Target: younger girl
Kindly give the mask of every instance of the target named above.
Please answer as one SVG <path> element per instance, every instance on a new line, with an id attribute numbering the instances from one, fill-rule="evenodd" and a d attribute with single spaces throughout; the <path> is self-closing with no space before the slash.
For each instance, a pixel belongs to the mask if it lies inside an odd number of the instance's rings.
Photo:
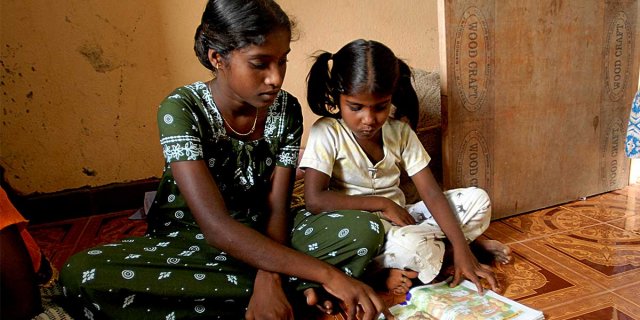
<path id="1" fill-rule="evenodd" d="M 308 102 L 313 112 L 322 117 L 313 125 L 300 166 L 305 168 L 305 200 L 307 210 L 316 215 L 364 215 L 366 211 L 378 214 L 386 223 L 387 238 L 384 253 L 375 260 L 385 268 L 391 268 L 387 284 L 388 289 L 399 294 L 407 291 L 415 274 L 403 269 L 409 269 L 419 272 L 419 279 L 425 283 L 431 282 L 441 270 L 445 251 L 444 237 L 453 257 L 455 271 L 452 286 L 456 286 L 465 277 L 474 282 L 482 294 L 480 278 L 486 279 L 494 291 L 500 291 L 491 267 L 480 263 L 470 250 L 469 242 L 474 240 L 488 227 L 490 220 L 490 207 L 487 194 L 479 188 L 457 189 L 442 193 L 428 166 L 430 158 L 409 124 L 396 119 L 406 117 L 413 126 L 418 122 L 418 103 L 416 94 L 411 84 L 411 72 L 409 67 L 384 45 L 376 41 L 354 40 L 334 54 L 324 52 L 318 56 L 308 75 Z M 401 169 L 410 176 L 423 202 L 405 208 L 405 197 L 399 187 Z M 498 261 L 505 263 L 511 259 L 509 248 L 494 240 L 476 241 L 479 246 L 493 254 Z M 305 242 L 303 238 L 293 245 L 303 246 Z M 392 103 L 397 108 L 391 119 Z"/>

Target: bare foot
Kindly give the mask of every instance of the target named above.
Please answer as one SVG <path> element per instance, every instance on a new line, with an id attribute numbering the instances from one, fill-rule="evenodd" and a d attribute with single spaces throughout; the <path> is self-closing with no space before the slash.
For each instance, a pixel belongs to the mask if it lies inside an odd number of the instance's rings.
<path id="1" fill-rule="evenodd" d="M 320 298 L 318 294 L 314 288 L 309 288 L 303 291 L 306 298 L 306 303 L 310 306 L 315 306 L 322 312 L 326 314 L 333 314 L 334 310 L 333 309 L 333 303 L 328 299 L 323 299 L 324 301 L 320 304 Z"/>
<path id="2" fill-rule="evenodd" d="M 406 294 L 411 287 L 412 283 L 411 279 L 417 278 L 418 273 L 414 271 L 405 270 L 397 269 L 389 269 L 389 273 L 387 278 L 385 282 L 388 290 L 394 294 L 398 295 L 402 295 Z"/>
<path id="3" fill-rule="evenodd" d="M 506 245 L 496 240 L 477 240 L 475 241 L 477 245 L 493 255 L 494 259 L 498 262 L 503 264 L 507 264 L 513 260 L 512 253 L 511 249 Z"/>

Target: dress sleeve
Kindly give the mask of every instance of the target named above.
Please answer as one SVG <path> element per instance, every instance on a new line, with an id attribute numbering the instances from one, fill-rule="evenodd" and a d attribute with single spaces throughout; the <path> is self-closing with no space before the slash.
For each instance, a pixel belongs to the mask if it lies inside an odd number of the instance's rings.
<path id="1" fill-rule="evenodd" d="M 308 139 L 300 165 L 301 168 L 311 168 L 324 173 L 331 177 L 332 176 L 334 164 L 338 155 L 337 152 L 337 146 L 339 146 L 339 138 L 334 126 L 330 124 L 336 122 L 329 118 L 319 118 L 313 125 L 310 131 Z"/>
<path id="2" fill-rule="evenodd" d="M 276 166 L 295 168 L 298 161 L 298 158 L 303 131 L 303 120 L 301 107 L 297 99 L 291 95 L 287 94 L 285 104 L 285 131 L 281 137 L 280 147 L 277 152 L 276 157 Z"/>
<path id="3" fill-rule="evenodd" d="M 160 141 L 165 159 L 167 163 L 178 161 L 191 160 L 199 160 L 203 159 L 203 153 L 197 115 L 192 112 L 192 108 L 198 108 L 194 101 L 181 93 L 177 90 L 160 104 L 157 114 L 157 120 L 160 136 Z"/>
<path id="4" fill-rule="evenodd" d="M 406 142 L 403 149 L 402 156 L 402 161 L 408 176 L 413 176 L 428 165 L 431 159 L 429 155 L 413 130 L 408 125 L 404 125 L 402 131 L 403 141 Z"/>

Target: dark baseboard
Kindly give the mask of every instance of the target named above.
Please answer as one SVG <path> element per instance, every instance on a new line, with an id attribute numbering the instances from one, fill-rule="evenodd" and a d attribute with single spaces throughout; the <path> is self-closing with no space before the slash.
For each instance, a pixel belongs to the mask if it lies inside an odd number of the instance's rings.
<path id="1" fill-rule="evenodd" d="M 21 196 L 15 196 L 11 199 L 14 205 L 24 217 L 30 220 L 30 224 L 37 224 L 57 221 L 125 210 L 141 208 L 143 205 L 145 192 L 157 190 L 159 179 L 151 178 L 125 183 L 118 183 L 95 187 L 85 187 L 52 193 Z"/>

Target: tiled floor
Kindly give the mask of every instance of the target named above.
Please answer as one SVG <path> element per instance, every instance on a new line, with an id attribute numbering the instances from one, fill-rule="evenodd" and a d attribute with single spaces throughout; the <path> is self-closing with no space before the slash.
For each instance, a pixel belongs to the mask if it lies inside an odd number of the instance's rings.
<path id="1" fill-rule="evenodd" d="M 513 250 L 515 261 L 511 264 L 494 266 L 504 290 L 503 295 L 533 308 L 543 311 L 545 319 L 606 320 L 640 320 L 640 185 L 636 184 L 617 191 L 558 206 L 492 222 L 484 236 L 507 243 Z M 403 300 L 403 296 L 385 296 L 385 301 L 398 303 Z M 343 319 L 342 315 L 326 318 Z"/>
<path id="2" fill-rule="evenodd" d="M 492 222 L 485 236 L 509 244 L 515 254 L 515 263 L 497 268 L 506 286 L 505 295 L 544 312 L 547 319 L 640 319 L 640 232 L 640 185 L 633 185 L 620 190 L 563 205 Z"/>
<path id="3" fill-rule="evenodd" d="M 495 266 L 504 290 L 504 295 L 536 309 L 543 311 L 546 319 L 571 319 L 592 320 L 615 319 L 640 319 L 640 185 L 636 184 L 620 190 L 555 207 L 492 222 L 484 236 L 504 242 L 512 248 L 515 259 L 513 263 L 503 266 Z M 144 232 L 143 222 L 126 219 L 133 211 L 50 224 L 32 226 L 30 230 L 46 252 L 53 257 L 54 263 L 59 265 L 69 253 L 103 242 L 113 241 L 120 237 L 138 234 Z M 385 296 L 389 303 L 402 301 L 402 296 Z M 341 319 L 340 315 L 330 318 Z M 56 241 L 63 245 L 53 245 Z"/>

